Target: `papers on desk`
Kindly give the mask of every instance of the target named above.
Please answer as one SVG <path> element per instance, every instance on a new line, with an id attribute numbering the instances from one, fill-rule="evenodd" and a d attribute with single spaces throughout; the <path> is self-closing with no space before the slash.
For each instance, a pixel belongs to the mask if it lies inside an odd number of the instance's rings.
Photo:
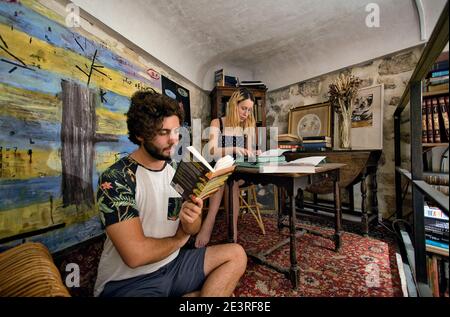
<path id="1" fill-rule="evenodd" d="M 318 164 L 323 161 L 327 157 L 323 156 L 313 156 L 309 157 L 302 158 L 288 162 L 267 164 L 263 164 L 259 166 L 259 172 L 262 173 L 312 173 L 316 172 Z"/>

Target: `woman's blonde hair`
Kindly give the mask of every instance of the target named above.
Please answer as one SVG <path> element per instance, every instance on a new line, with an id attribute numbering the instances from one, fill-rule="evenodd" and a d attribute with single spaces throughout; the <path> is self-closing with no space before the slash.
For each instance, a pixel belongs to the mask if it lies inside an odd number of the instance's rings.
<path id="1" fill-rule="evenodd" d="M 233 93 L 229 100 L 226 114 L 225 119 L 225 125 L 228 127 L 234 127 L 232 128 L 240 127 L 244 129 L 249 128 L 254 128 L 256 125 L 256 123 L 253 111 L 252 111 L 242 125 L 239 118 L 238 108 L 238 104 L 243 101 L 249 99 L 254 103 L 255 99 L 252 93 L 248 89 L 244 88 L 240 88 Z"/>

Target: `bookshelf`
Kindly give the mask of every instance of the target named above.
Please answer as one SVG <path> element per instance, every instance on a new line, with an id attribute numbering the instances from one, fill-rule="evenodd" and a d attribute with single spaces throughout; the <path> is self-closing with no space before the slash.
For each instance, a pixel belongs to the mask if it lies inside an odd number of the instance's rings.
<path id="1" fill-rule="evenodd" d="M 412 224 L 412 231 L 410 236 L 404 224 L 399 221 L 400 241 L 401 247 L 405 250 L 402 255 L 405 259 L 408 284 L 408 291 L 411 296 L 432 296 L 436 294 L 429 284 L 430 267 L 428 262 L 431 253 L 443 251 L 426 245 L 425 236 L 425 226 L 424 205 L 425 199 L 438 207 L 448 216 L 449 206 L 449 198 L 442 193 L 425 182 L 423 175 L 424 162 L 423 150 L 429 147 L 448 146 L 448 143 L 436 144 L 430 141 L 431 145 L 422 146 L 422 105 L 424 97 L 436 96 L 448 93 L 448 90 L 442 91 L 424 92 L 423 85 L 425 79 L 448 42 L 449 36 L 449 8 L 447 2 L 414 71 L 394 113 L 395 178 L 396 202 L 396 220 L 404 220 L 403 209 L 403 197 L 402 178 L 405 177 L 411 186 L 413 219 Z M 410 171 L 401 167 L 401 124 L 402 112 L 409 103 L 410 145 Z"/>
<path id="2" fill-rule="evenodd" d="M 211 104 L 211 120 L 220 117 L 224 116 L 227 107 L 227 103 L 231 96 L 236 90 L 236 87 L 221 86 L 217 86 L 210 92 Z M 255 118 L 257 127 L 266 127 L 266 95 L 267 89 L 261 89 L 245 87 L 253 94 L 255 98 L 254 113 Z"/>

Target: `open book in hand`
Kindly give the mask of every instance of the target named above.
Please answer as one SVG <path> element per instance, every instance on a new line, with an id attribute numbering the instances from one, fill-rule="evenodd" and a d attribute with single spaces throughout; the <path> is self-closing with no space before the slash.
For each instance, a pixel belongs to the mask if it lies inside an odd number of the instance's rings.
<path id="1" fill-rule="evenodd" d="M 327 156 L 310 156 L 312 157 L 307 157 L 294 160 L 289 162 L 275 163 L 270 163 L 259 166 L 259 172 L 262 173 L 312 173 L 316 172 L 318 166 Z"/>
<path id="2" fill-rule="evenodd" d="M 189 146 L 187 148 L 194 158 L 193 160 L 179 162 L 174 176 L 171 182 L 171 186 L 182 196 L 184 200 L 191 200 L 192 195 L 199 198 L 204 199 L 219 190 L 219 189 L 233 172 L 236 166 L 234 164 L 234 159 L 229 155 L 227 155 L 218 160 L 214 168 L 210 165 L 202 155 L 193 147 Z"/>

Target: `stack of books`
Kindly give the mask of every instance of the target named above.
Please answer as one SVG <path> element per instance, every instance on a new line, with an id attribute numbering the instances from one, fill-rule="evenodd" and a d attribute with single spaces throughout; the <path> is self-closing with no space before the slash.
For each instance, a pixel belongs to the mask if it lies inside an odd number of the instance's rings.
<path id="1" fill-rule="evenodd" d="M 296 135 L 290 134 L 281 134 L 277 136 L 278 142 L 278 149 L 285 150 L 294 151 L 292 152 L 298 151 L 302 151 L 303 149 L 302 142 L 302 138 Z"/>
<path id="2" fill-rule="evenodd" d="M 234 76 L 225 75 L 224 71 L 225 70 L 221 69 L 214 72 L 214 82 L 215 86 L 217 86 L 224 87 L 222 86 L 231 87 L 238 87 L 238 78 Z"/>
<path id="3" fill-rule="evenodd" d="M 422 143 L 444 143 L 449 142 L 450 138 L 449 133 L 449 98 L 448 94 L 444 96 L 434 96 L 424 97 L 422 103 Z"/>
<path id="4" fill-rule="evenodd" d="M 430 246 L 436 247 L 448 250 L 449 238 L 449 217 L 444 214 L 439 208 L 434 206 L 430 206 L 426 203 L 424 203 L 424 215 L 426 244 Z"/>
<path id="5" fill-rule="evenodd" d="M 239 87 L 253 88 L 258 89 L 266 89 L 266 84 L 260 81 L 241 81 L 238 83 Z"/>
<path id="6" fill-rule="evenodd" d="M 327 136 L 310 136 L 308 137 L 303 137 L 303 147 L 305 151 L 325 151 L 332 148 L 332 142 L 331 137 Z"/>
<path id="7" fill-rule="evenodd" d="M 424 172 L 423 175 L 423 180 L 437 190 L 441 192 L 445 195 L 449 196 L 449 175 L 448 173 L 428 172 Z"/>
<path id="8" fill-rule="evenodd" d="M 426 81 L 426 92 L 432 92 L 449 90 L 449 67 L 448 52 L 444 52 L 446 53 L 441 54 L 431 68 L 431 69 L 427 76 Z"/>
<path id="9" fill-rule="evenodd" d="M 262 165 L 267 163 L 276 164 L 286 162 L 286 158 L 285 158 L 284 154 L 287 150 L 276 149 L 272 149 L 264 152 L 254 157 L 237 157 L 236 162 L 237 166 L 243 167 L 258 168 Z"/>

